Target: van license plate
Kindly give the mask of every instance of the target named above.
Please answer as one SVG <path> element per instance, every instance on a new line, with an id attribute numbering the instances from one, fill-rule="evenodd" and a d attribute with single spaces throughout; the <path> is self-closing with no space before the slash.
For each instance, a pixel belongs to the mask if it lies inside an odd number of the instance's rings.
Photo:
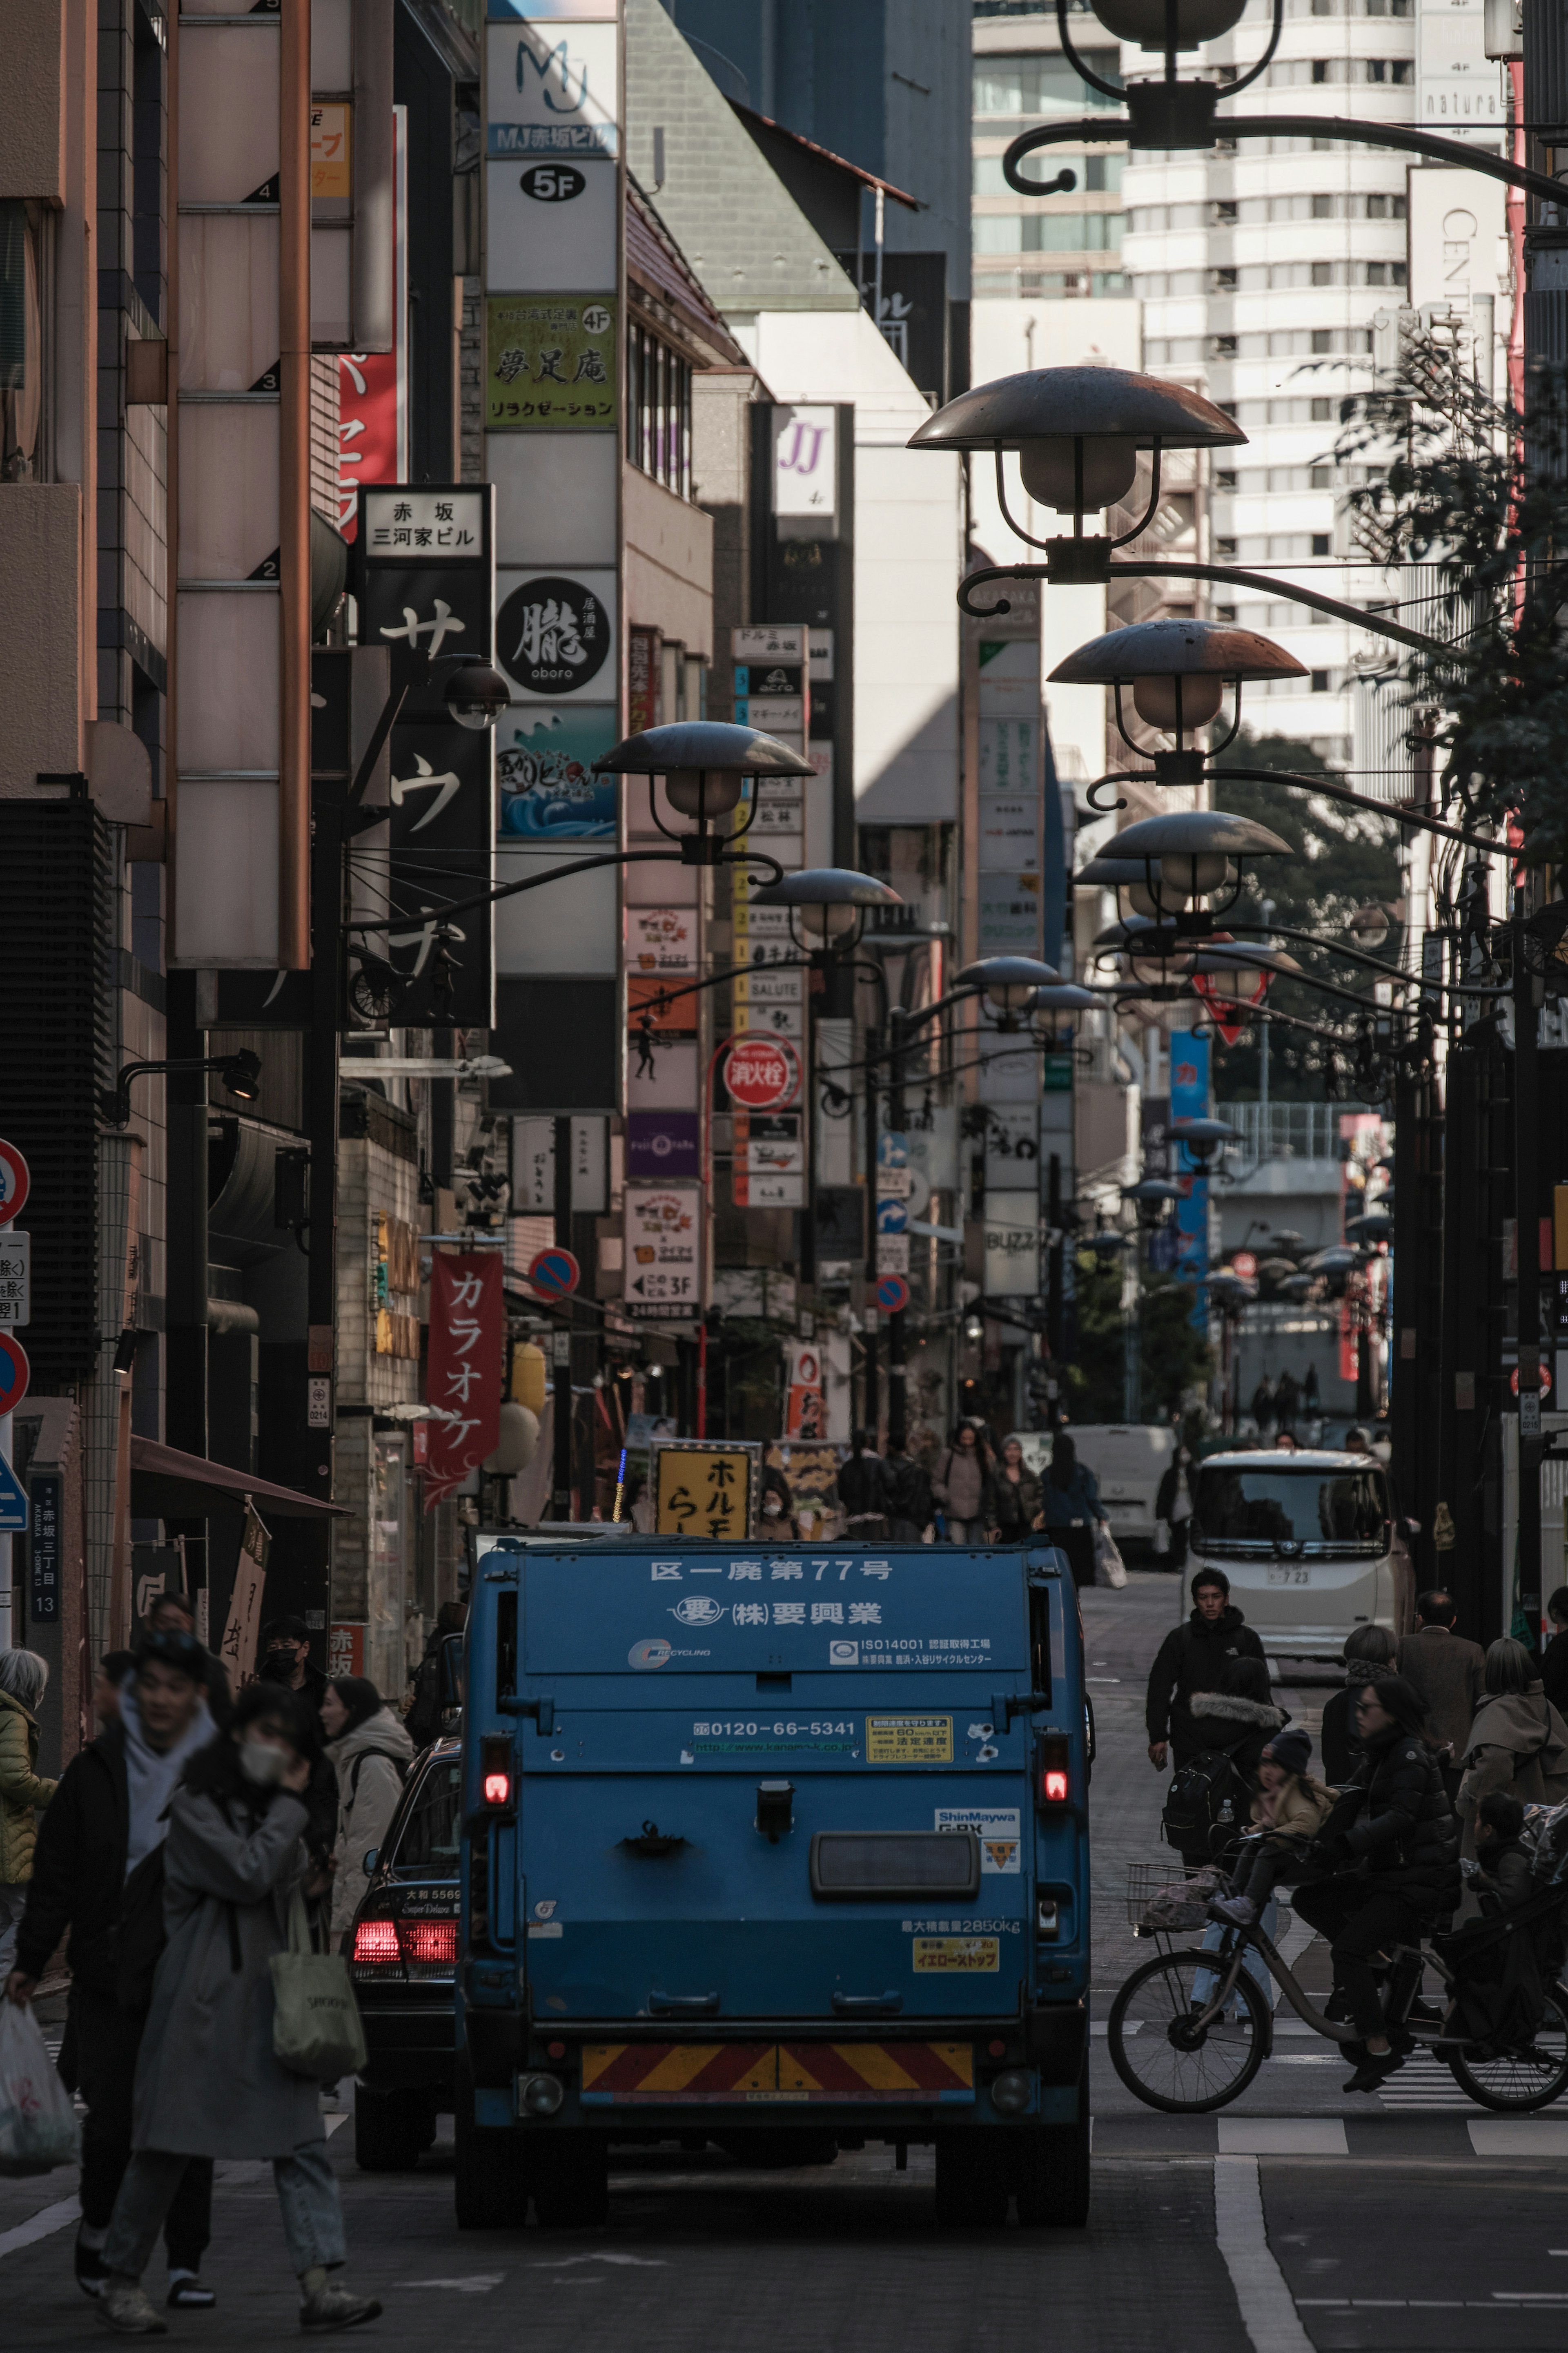
<path id="1" fill-rule="evenodd" d="M 1267 1582 L 1271 1587 L 1302 1587 L 1310 1585 L 1310 1572 L 1306 1567 L 1270 1567 L 1267 1573 Z"/>

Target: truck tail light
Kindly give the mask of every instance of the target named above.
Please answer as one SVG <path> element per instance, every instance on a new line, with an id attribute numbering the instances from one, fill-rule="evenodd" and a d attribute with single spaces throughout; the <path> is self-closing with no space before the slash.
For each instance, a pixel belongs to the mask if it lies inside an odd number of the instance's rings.
<path id="1" fill-rule="evenodd" d="M 504 1772 L 489 1772 L 485 1775 L 483 1784 L 484 1803 L 492 1806 L 504 1806 L 509 1802 L 510 1792 L 510 1776 Z"/>
<path id="2" fill-rule="evenodd" d="M 511 1746 L 510 1736 L 484 1736 L 481 1741 L 481 1779 L 482 1801 L 487 1808 L 502 1808 L 510 1804 L 512 1792 Z"/>
<path id="3" fill-rule="evenodd" d="M 1069 1744 L 1066 1735 L 1047 1734 L 1041 1739 L 1038 1785 L 1040 1803 L 1047 1807 L 1065 1806 L 1068 1803 L 1070 1792 L 1069 1767 Z"/>

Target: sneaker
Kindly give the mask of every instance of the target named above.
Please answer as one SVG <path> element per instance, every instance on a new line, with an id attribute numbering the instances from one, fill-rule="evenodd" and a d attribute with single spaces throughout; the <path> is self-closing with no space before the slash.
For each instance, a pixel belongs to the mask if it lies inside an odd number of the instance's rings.
<path id="1" fill-rule="evenodd" d="M 106 2323 L 118 2333 L 140 2335 L 167 2334 L 167 2324 L 157 2315 L 138 2282 L 110 2279 L 99 2296 L 99 2309 Z"/>
<path id="2" fill-rule="evenodd" d="M 110 2275 L 100 2250 L 89 2249 L 83 2244 L 79 2230 L 74 2256 L 76 2280 L 84 2293 L 95 2300 L 101 2296 Z"/>
<path id="3" fill-rule="evenodd" d="M 301 2329 L 332 2331 L 356 2326 L 380 2316 L 383 2307 L 377 2300 L 357 2295 L 344 2286 L 330 2283 L 302 2302 L 299 2312 Z"/>
<path id="4" fill-rule="evenodd" d="M 216 2305 L 216 2291 L 203 2284 L 196 2274 L 190 2273 L 171 2274 L 166 2305 L 168 2309 L 211 2309 Z"/>
<path id="5" fill-rule="evenodd" d="M 1242 1929 L 1255 1925 L 1258 1917 L 1257 1907 L 1249 1898 L 1240 1895 L 1213 1897 L 1207 1907 L 1209 1918 Z"/>

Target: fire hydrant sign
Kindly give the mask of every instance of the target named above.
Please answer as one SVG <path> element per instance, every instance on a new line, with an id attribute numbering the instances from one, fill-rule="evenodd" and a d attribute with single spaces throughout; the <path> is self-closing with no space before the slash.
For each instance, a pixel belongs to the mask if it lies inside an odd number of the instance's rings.
<path id="1" fill-rule="evenodd" d="M 750 1111 L 766 1111 L 783 1108 L 795 1101 L 800 1087 L 801 1067 L 798 1056 L 787 1040 L 748 1033 L 734 1039 L 724 1069 L 724 1082 L 733 1103 Z"/>
<path id="2" fill-rule="evenodd" d="M 630 1319 L 669 1323 L 693 1320 L 699 1313 L 702 1187 L 694 1182 L 666 1185 L 626 1186 L 624 1212 L 624 1305 Z"/>

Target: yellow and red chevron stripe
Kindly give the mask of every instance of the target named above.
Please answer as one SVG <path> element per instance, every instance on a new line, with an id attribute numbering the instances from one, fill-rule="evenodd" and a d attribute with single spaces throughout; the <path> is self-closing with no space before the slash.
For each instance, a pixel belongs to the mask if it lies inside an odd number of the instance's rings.
<path id="1" fill-rule="evenodd" d="M 705 2043 L 605 2043 L 582 2046 L 582 2098 L 587 2105 L 833 2104 L 918 2104 L 966 2102 L 973 2099 L 973 2053 L 970 2044 L 954 2042 L 830 2042 L 802 2040 L 782 2044 Z"/>

